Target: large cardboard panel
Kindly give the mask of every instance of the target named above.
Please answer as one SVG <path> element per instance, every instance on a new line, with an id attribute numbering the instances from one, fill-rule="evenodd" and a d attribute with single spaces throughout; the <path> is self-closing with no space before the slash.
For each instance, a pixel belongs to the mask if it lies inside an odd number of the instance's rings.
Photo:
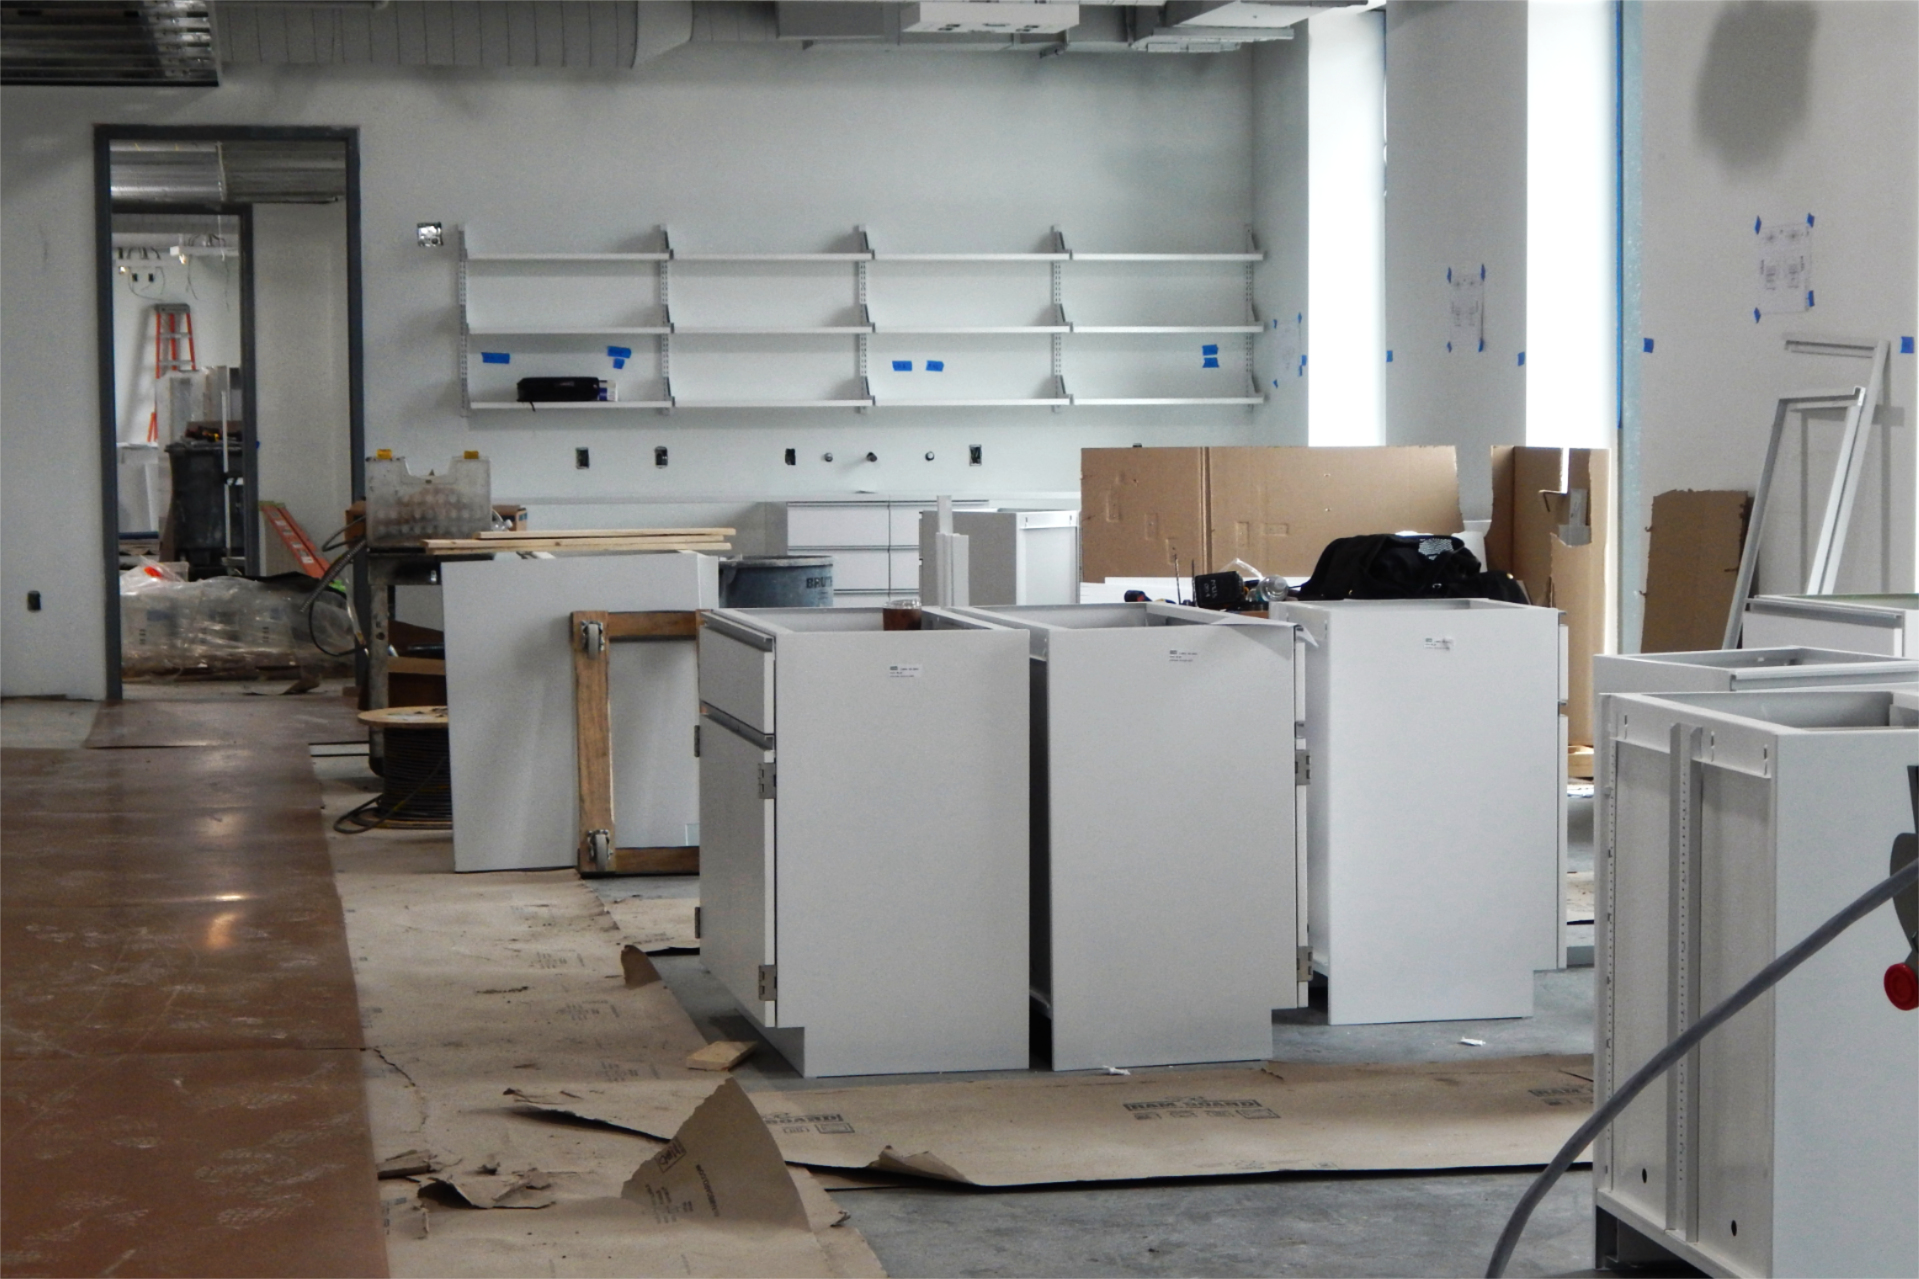
<path id="1" fill-rule="evenodd" d="M 1567 544 L 1561 533 L 1572 525 L 1556 526 L 1550 536 L 1551 603 L 1563 611 L 1568 629 L 1569 672 L 1568 743 L 1588 747 L 1594 742 L 1592 667 L 1593 655 L 1607 651 L 1607 551 L 1610 535 L 1610 457 L 1605 450 L 1570 450 L 1568 470 L 1568 496 L 1584 489 L 1588 494 L 1586 542 L 1582 545 Z"/>
<path id="2" fill-rule="evenodd" d="M 1672 652 L 1711 650 L 1721 647 L 1733 597 L 1752 498 L 1743 491 L 1685 490 L 1658 494 L 1653 503 L 1641 652 Z"/>
<path id="3" fill-rule="evenodd" d="M 1206 499 L 1207 449 L 1199 448 L 1082 449 L 1082 579 L 1097 583 L 1108 577 L 1159 577 L 1189 574 L 1195 564 L 1210 565 Z"/>
<path id="4" fill-rule="evenodd" d="M 1382 446 L 1374 447 L 1217 447 L 1206 450 L 1210 567 L 1216 570 L 1238 557 L 1266 574 L 1297 576 L 1310 574 L 1326 544 L 1339 537 L 1406 530 L 1450 534 L 1462 529 L 1454 448 L 1450 446 Z"/>

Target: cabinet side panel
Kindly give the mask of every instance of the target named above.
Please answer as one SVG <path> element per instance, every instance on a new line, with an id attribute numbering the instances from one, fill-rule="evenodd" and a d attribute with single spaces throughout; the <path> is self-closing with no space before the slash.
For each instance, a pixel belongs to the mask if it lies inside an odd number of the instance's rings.
<path id="1" fill-rule="evenodd" d="M 771 1008 L 759 999 L 759 966 L 775 961 L 776 937 L 772 928 L 772 802 L 760 799 L 759 770 L 773 756 L 710 721 L 702 728 L 701 778 L 701 945 L 703 962 L 745 1011 L 764 1022 Z"/>
<path id="2" fill-rule="evenodd" d="M 1620 742 L 1613 765 L 1613 853 L 1608 864 L 1606 944 L 1607 967 L 1600 976 L 1610 982 L 1610 1042 L 1602 1047 L 1597 1094 L 1603 1098 L 1648 1060 L 1667 1040 L 1668 978 L 1670 790 L 1667 754 L 1642 746 Z M 1612 1159 L 1607 1189 L 1645 1222 L 1662 1229 L 1666 1220 L 1668 1168 L 1666 1088 L 1656 1085 L 1635 1100 L 1611 1127 Z"/>

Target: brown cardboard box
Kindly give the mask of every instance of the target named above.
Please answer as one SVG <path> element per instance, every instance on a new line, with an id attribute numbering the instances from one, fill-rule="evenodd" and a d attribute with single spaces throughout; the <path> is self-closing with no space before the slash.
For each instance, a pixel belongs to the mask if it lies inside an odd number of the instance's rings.
<path id="1" fill-rule="evenodd" d="M 1109 577 L 1164 576 L 1179 572 L 1218 570 L 1237 557 L 1269 575 L 1309 575 L 1325 545 L 1336 537 L 1407 529 L 1446 534 L 1461 529 L 1454 450 L 1450 447 L 1218 447 L 1082 450 L 1082 580 L 1097 582 Z"/>
<path id="2" fill-rule="evenodd" d="M 1568 741 L 1574 746 L 1589 746 L 1593 743 L 1591 668 L 1593 655 L 1604 651 L 1607 607 L 1606 552 L 1609 537 L 1610 459 L 1607 450 L 1496 446 L 1492 449 L 1493 519 L 1487 538 L 1488 567 L 1511 573 L 1524 584 L 1533 603 L 1562 610 L 1568 630 Z"/>
<path id="3" fill-rule="evenodd" d="M 1752 497 L 1742 491 L 1683 491 L 1660 493 L 1653 500 L 1641 652 L 1680 652 L 1717 649 L 1722 645 L 1738 574 Z"/>
<path id="4" fill-rule="evenodd" d="M 1218 447 L 1207 450 L 1208 497 L 1211 567 L 1218 570 L 1237 557 L 1268 575 L 1310 575 L 1324 547 L 1335 538 L 1373 533 L 1407 531 L 1451 534 L 1462 529 L 1454 448 L 1450 446 L 1420 447 Z"/>
<path id="5" fill-rule="evenodd" d="M 1163 577 L 1190 571 L 1194 564 L 1211 565 L 1206 526 L 1206 448 L 1082 449 L 1082 580 L 1098 582 L 1108 577 Z"/>

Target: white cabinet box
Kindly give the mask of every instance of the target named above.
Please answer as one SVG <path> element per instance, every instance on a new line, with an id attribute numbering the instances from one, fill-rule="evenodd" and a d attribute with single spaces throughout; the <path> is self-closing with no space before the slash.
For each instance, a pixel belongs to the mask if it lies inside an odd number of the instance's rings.
<path id="1" fill-rule="evenodd" d="M 1288 624 L 1160 603 L 951 610 L 975 625 L 988 621 L 1024 628 L 1031 637 L 1033 696 L 1033 989 L 1050 1022 L 1052 1066 L 1058 1070 L 1266 1058 L 1272 1052 L 1271 1010 L 1300 1006 L 1295 754 L 1298 631 Z"/>
<path id="2" fill-rule="evenodd" d="M 1895 842 L 1913 839 L 1915 788 L 1910 769 L 1919 763 L 1919 690 L 1900 688 L 1611 696 L 1603 706 L 1598 834 L 1596 1091 L 1601 1100 L 1657 1051 L 1776 957 L 1889 873 Z M 1891 903 L 1867 916 L 1704 1041 L 1690 1057 L 1631 1104 L 1594 1146 L 1594 1178 L 1602 1251 L 1611 1235 L 1618 1254 L 1645 1256 L 1643 1242 L 1618 1238 L 1621 1226 L 1713 1275 L 1909 1276 L 1919 1272 L 1919 1016 L 1892 1005 L 1882 975 L 1909 952 Z"/>
<path id="3" fill-rule="evenodd" d="M 1799 645 L 1900 657 L 1919 657 L 1919 595 L 1758 596 L 1747 602 L 1741 635 L 1741 648 L 1764 648 Z"/>
<path id="4" fill-rule="evenodd" d="M 571 612 L 583 610 L 634 611 L 708 609 L 718 604 L 717 558 L 689 553 L 638 553 L 523 559 L 512 555 L 442 564 L 455 870 L 476 871 L 574 866 L 579 842 Z M 699 844 L 698 764 L 693 755 L 693 730 L 698 722 L 697 656 L 691 639 L 612 646 L 610 679 L 615 802 L 623 841 L 634 846 L 671 847 Z"/>
<path id="5" fill-rule="evenodd" d="M 953 533 L 968 536 L 969 606 L 1068 605 L 1077 602 L 1079 565 L 1079 511 L 1002 511 L 953 513 Z M 922 574 L 920 593 L 923 599 L 931 589 L 930 572 L 938 524 L 937 511 L 922 512 L 918 532 L 918 561 Z"/>
<path id="6" fill-rule="evenodd" d="M 1595 697 L 1616 693 L 1653 693 L 1740 691 L 1919 682 L 1919 659 L 1893 659 L 1866 654 L 1801 647 L 1781 647 L 1631 655 L 1594 655 L 1593 686 Z"/>
<path id="7" fill-rule="evenodd" d="M 1560 704 L 1566 692 L 1558 611 L 1480 599 L 1287 603 L 1274 612 L 1307 631 L 1305 735 L 1309 750 L 1309 925 L 1313 962 L 1329 975 L 1329 1020 L 1335 1024 L 1527 1016 L 1532 1012 L 1533 972 L 1560 965 L 1563 945 L 1564 751 Z"/>
<path id="8" fill-rule="evenodd" d="M 806 1076 L 1025 1068 L 1028 1064 L 1028 688 L 1026 635 L 1013 630 L 885 630 L 881 608 L 714 610 L 700 637 L 703 957 L 707 966 L 774 1045 Z"/>

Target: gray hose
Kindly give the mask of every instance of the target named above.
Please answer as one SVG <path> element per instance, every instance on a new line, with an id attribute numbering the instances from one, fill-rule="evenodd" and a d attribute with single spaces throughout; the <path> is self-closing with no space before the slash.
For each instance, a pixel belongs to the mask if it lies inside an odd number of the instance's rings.
<path id="1" fill-rule="evenodd" d="M 1919 861 L 1909 863 L 1851 903 L 1788 951 L 1778 957 L 1649 1060 L 1629 1078 L 1582 1124 L 1525 1192 L 1501 1234 L 1486 1270 L 1487 1279 L 1500 1279 L 1533 1211 L 1578 1155 L 1634 1099 L 1710 1034 L 1858 921 L 1919 880 Z"/>

